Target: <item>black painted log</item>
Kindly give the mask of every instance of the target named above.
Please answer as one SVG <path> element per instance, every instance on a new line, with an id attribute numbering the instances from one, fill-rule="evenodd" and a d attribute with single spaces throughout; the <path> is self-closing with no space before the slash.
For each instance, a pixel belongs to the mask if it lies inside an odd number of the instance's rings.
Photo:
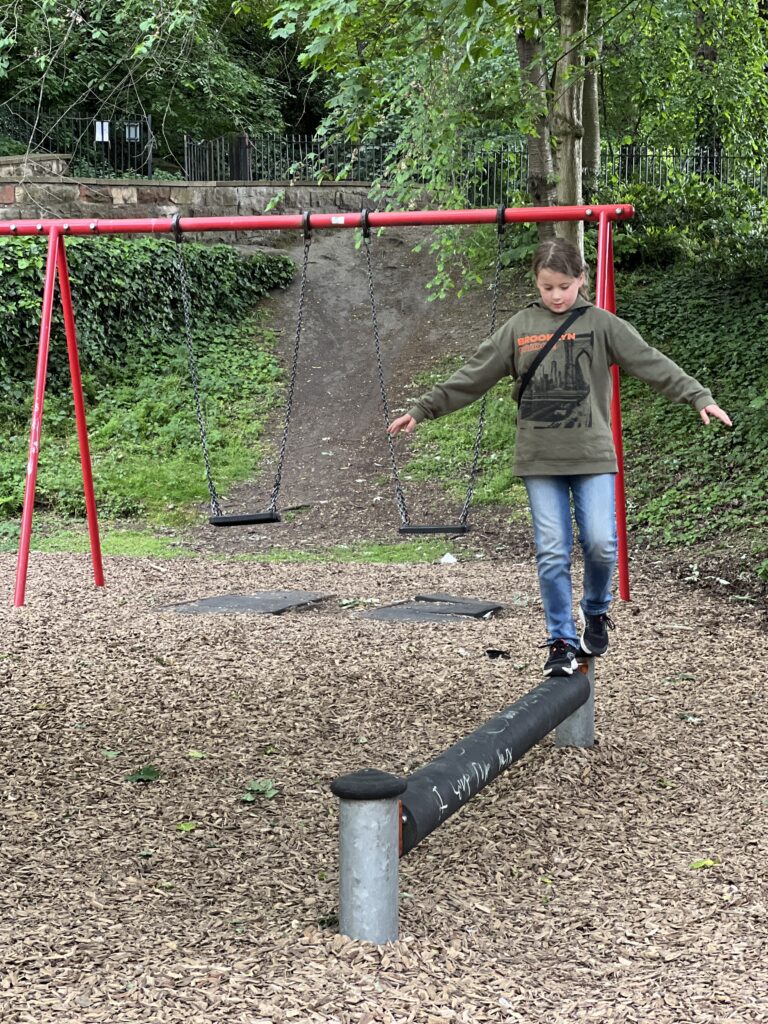
<path id="1" fill-rule="evenodd" d="M 546 681 L 429 763 L 408 777 L 406 790 L 402 797 L 403 827 L 402 855 L 406 854 L 502 772 L 587 701 L 590 694 L 590 683 L 587 675 L 577 671 L 572 677 L 556 677 Z"/>

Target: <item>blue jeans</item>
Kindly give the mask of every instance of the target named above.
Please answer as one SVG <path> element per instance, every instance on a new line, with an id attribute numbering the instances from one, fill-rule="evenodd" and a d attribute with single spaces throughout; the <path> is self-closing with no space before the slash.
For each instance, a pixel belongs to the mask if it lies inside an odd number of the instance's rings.
<path id="1" fill-rule="evenodd" d="M 578 647 L 578 633 L 574 619 L 571 568 L 573 537 L 571 517 L 571 494 L 584 558 L 583 596 L 580 604 L 584 614 L 595 615 L 606 613 L 612 601 L 612 580 L 617 558 L 617 540 L 615 514 L 614 474 L 524 477 L 532 516 L 540 591 L 544 608 L 549 643 L 559 638 Z"/>

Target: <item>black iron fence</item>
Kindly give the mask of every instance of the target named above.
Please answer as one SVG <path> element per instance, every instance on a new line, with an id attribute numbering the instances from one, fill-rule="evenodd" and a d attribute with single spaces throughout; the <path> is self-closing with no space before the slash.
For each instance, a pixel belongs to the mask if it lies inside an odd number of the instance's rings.
<path id="1" fill-rule="evenodd" d="M 82 176 L 107 176 L 117 173 L 131 173 L 152 178 L 154 144 L 151 115 L 127 115 L 103 111 L 91 116 L 41 113 L 33 108 L 25 109 L 0 103 L 0 133 L 26 147 L 29 153 L 64 153 L 70 156 L 73 169 Z"/>
<path id="2" fill-rule="evenodd" d="M 391 144 L 380 142 L 357 144 L 338 142 L 329 143 L 306 135 L 274 136 L 231 133 L 209 141 L 199 142 L 185 135 L 184 173 L 188 180 L 227 181 L 316 181 L 321 178 L 351 182 L 370 182 L 384 175 L 392 149 Z"/>
<path id="3" fill-rule="evenodd" d="M 364 183 L 388 180 L 399 171 L 394 144 L 386 139 L 355 143 L 302 135 L 254 135 L 232 133 L 201 142 L 184 135 L 184 170 L 187 181 L 219 181 L 314 182 L 325 180 Z M 12 138 L 31 153 L 58 152 L 70 154 L 73 172 L 81 176 L 110 176 L 129 173 L 152 178 L 154 140 L 151 116 L 102 111 L 94 115 L 58 114 L 16 107 L 0 103 L 0 135 Z M 699 177 L 746 184 L 764 196 L 768 194 L 768 173 L 762 164 L 714 146 L 684 150 L 629 145 L 604 148 L 599 175 L 593 185 L 633 181 L 663 186 L 674 177 Z M 499 143 L 464 143 L 458 148 L 452 170 L 449 162 L 443 180 L 475 207 L 504 204 L 517 191 L 525 191 L 529 172 L 527 147 L 522 139 Z"/>
<path id="4" fill-rule="evenodd" d="M 363 183 L 387 179 L 398 170 L 393 144 L 383 140 L 357 144 L 340 142 L 332 143 L 308 136 L 252 136 L 234 133 L 204 143 L 185 137 L 184 171 L 187 180 L 298 182 L 315 182 L 321 179 Z M 594 185 L 605 185 L 614 181 L 647 183 L 662 186 L 674 178 L 697 176 L 747 184 L 763 195 L 768 194 L 768 176 L 762 165 L 738 155 L 729 154 L 717 147 L 682 150 L 632 145 L 604 149 L 600 170 Z M 497 144 L 463 144 L 456 153 L 455 171 L 447 170 L 446 181 L 476 206 L 498 206 L 516 191 L 525 191 L 529 172 L 527 148 L 523 140 Z"/>

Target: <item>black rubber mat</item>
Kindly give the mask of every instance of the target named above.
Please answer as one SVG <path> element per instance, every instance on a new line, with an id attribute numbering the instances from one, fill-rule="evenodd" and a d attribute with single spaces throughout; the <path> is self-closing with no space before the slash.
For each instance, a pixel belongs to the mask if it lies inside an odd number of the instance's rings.
<path id="1" fill-rule="evenodd" d="M 442 594 L 417 595 L 415 600 L 383 607 L 364 613 L 364 617 L 382 620 L 411 621 L 460 621 L 469 617 L 480 618 L 501 610 L 504 606 L 498 602 L 481 601 Z"/>
<path id="2" fill-rule="evenodd" d="M 316 592 L 294 591 L 265 591 L 248 594 L 233 594 L 211 597 L 171 606 L 167 609 L 182 614 L 279 614 L 287 610 L 310 605 L 328 598 L 333 595 Z"/>
<path id="3" fill-rule="evenodd" d="M 497 601 L 480 600 L 455 596 L 443 593 L 416 595 L 415 601 L 439 605 L 447 604 L 455 608 L 457 614 L 481 617 L 491 612 L 495 613 L 503 609 L 503 604 Z"/>

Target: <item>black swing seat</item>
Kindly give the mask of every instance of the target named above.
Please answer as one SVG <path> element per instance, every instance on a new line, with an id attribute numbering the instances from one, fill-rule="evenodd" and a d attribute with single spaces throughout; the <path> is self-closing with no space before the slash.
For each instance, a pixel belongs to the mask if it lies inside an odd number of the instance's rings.
<path id="1" fill-rule="evenodd" d="M 229 515 L 213 516 L 209 517 L 209 524 L 217 527 L 242 526 L 280 522 L 282 520 L 278 512 L 268 512 L 251 513 L 236 515 Z"/>
<path id="2" fill-rule="evenodd" d="M 411 524 L 403 525 L 398 530 L 399 534 L 406 535 L 463 534 L 470 532 L 471 528 L 468 524 L 459 524 L 449 525 L 415 525 Z"/>

